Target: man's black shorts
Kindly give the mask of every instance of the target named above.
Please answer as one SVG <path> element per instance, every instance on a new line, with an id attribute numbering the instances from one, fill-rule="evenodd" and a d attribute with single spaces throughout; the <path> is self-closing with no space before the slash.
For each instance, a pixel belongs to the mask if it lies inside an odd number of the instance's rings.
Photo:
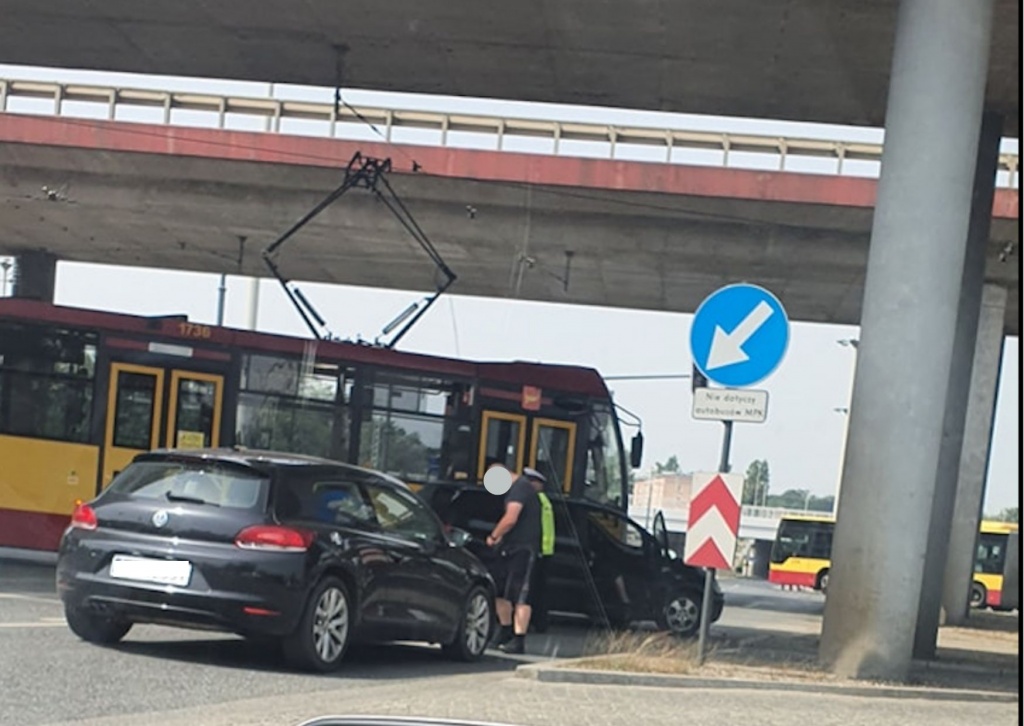
<path id="1" fill-rule="evenodd" d="M 501 553 L 495 560 L 492 566 L 492 575 L 495 581 L 498 597 L 519 605 L 524 605 L 528 603 L 530 584 L 535 558 L 535 553 L 528 549 L 519 549 Z"/>

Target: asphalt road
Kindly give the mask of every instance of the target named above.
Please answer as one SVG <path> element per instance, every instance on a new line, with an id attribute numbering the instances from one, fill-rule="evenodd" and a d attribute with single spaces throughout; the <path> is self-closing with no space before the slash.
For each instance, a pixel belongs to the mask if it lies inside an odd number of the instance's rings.
<path id="1" fill-rule="evenodd" d="M 927 722 L 932 726 L 967 723 L 1017 723 L 1017 704 L 911 701 L 771 692 L 732 692 L 541 684 L 510 677 L 519 660 L 493 655 L 474 665 L 449 663 L 436 648 L 403 645 L 353 650 L 343 670 L 331 676 L 314 676 L 289 672 L 274 656 L 239 638 L 150 626 L 137 626 L 117 648 L 102 648 L 79 641 L 64 625 L 61 606 L 53 591 L 52 568 L 0 562 L 0 724 L 27 726 L 46 724 L 84 724 L 88 726 L 125 726 L 143 723 L 189 726 L 292 724 L 323 713 L 380 713 L 441 716 L 555 726 L 632 726 L 640 713 L 648 723 L 676 722 L 685 709 L 688 724 L 716 723 L 792 724 L 795 710 L 815 715 L 815 726 Z M 818 627 L 824 599 L 813 593 L 781 593 L 763 582 L 725 581 L 728 606 L 716 634 L 727 633 L 732 628 L 764 627 L 797 633 Z M 577 654 L 589 635 L 584 627 L 562 622 L 548 635 L 531 639 L 529 660 Z"/>

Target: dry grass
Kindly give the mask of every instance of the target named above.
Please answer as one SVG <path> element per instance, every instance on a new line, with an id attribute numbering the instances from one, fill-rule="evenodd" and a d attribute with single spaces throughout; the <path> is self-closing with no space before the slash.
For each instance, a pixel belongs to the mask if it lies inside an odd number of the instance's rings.
<path id="1" fill-rule="evenodd" d="M 697 659 L 697 642 L 679 640 L 666 633 L 643 633 L 619 632 L 598 636 L 589 641 L 584 648 L 584 659 L 576 662 L 577 667 L 607 670 L 670 674 L 676 675 L 690 673 L 698 668 Z"/>
<path id="2" fill-rule="evenodd" d="M 728 648 L 712 643 L 708 645 L 703 666 L 698 663 L 698 642 L 680 640 L 667 633 L 632 633 L 626 632 L 600 636 L 588 642 L 583 659 L 572 662 L 569 667 L 608 671 L 671 675 L 697 675 L 737 679 L 822 681 L 835 680 L 833 676 L 821 670 L 815 663 L 777 653 L 770 654 L 749 652 L 741 648 Z"/>

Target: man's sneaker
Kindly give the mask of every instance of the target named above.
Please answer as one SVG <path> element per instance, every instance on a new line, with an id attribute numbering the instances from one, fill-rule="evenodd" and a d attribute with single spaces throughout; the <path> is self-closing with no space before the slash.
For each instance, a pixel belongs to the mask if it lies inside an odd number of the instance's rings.
<path id="1" fill-rule="evenodd" d="M 499 647 L 499 650 L 506 654 L 521 655 L 525 653 L 525 636 L 517 635 L 510 640 Z"/>
<path id="2" fill-rule="evenodd" d="M 514 638 L 514 632 L 511 626 L 500 626 L 496 631 L 492 641 L 493 647 L 497 647 L 500 648 L 506 644 Z"/>

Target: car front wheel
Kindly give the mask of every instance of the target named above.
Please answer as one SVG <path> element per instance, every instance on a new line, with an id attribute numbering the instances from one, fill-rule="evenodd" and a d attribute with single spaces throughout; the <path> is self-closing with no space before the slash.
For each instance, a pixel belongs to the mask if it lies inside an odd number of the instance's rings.
<path id="1" fill-rule="evenodd" d="M 454 659 L 468 662 L 478 660 L 483 654 L 489 642 L 493 619 L 492 601 L 482 587 L 474 587 L 466 599 L 460 623 L 453 641 L 442 646 L 444 653 Z"/>
<path id="2" fill-rule="evenodd" d="M 350 599 L 346 586 L 338 578 L 328 577 L 319 583 L 313 591 L 296 631 L 282 643 L 285 656 L 294 666 L 307 670 L 327 672 L 337 669 L 341 664 L 350 639 L 351 614 Z"/>
<path id="3" fill-rule="evenodd" d="M 72 606 L 65 606 L 65 618 L 71 630 L 79 637 L 88 642 L 103 645 L 111 645 L 120 641 L 128 632 L 132 626 L 130 622 L 101 614 L 88 609 Z"/>
<path id="4" fill-rule="evenodd" d="M 701 600 L 699 595 L 691 591 L 679 591 L 668 596 L 658 616 L 658 623 L 659 627 L 670 632 L 675 636 L 684 637 L 692 636 L 697 632 L 700 622 Z"/>

